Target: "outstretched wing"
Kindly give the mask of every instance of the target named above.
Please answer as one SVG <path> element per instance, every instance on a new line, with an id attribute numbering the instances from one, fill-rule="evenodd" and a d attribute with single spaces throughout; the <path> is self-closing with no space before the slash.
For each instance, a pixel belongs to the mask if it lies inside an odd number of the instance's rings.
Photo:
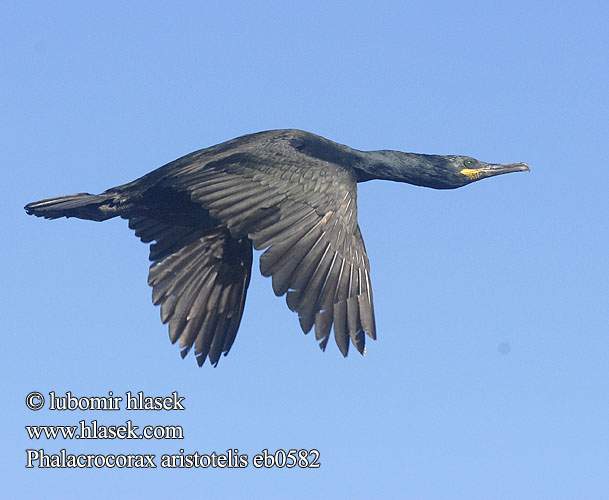
<path id="1" fill-rule="evenodd" d="M 242 316 L 247 289 L 251 275 L 252 243 L 246 238 L 235 240 L 224 227 L 206 228 L 181 226 L 160 221 L 148 215 L 129 215 L 129 225 L 143 242 L 147 243 L 155 240 L 150 249 L 150 259 L 153 263 L 150 268 L 148 282 L 153 288 L 153 303 L 161 306 L 161 321 L 168 324 L 171 343 L 179 342 L 182 358 L 194 347 L 197 361 L 200 367 L 208 357 L 213 366 L 217 364 L 221 353 L 227 354 L 235 339 Z"/>
<path id="2" fill-rule="evenodd" d="M 351 172 L 341 166 L 303 154 L 287 142 L 276 142 L 263 148 L 234 152 L 203 165 L 198 159 L 188 162 L 186 158 L 161 181 L 164 187 L 189 193 L 191 200 L 208 211 L 210 216 L 227 227 L 234 238 L 249 238 L 257 249 L 268 248 L 261 257 L 260 268 L 263 275 L 272 276 L 273 288 L 277 297 L 287 293 L 288 308 L 299 313 L 300 325 L 306 334 L 314 326 L 321 348 L 325 349 L 333 324 L 337 346 L 347 356 L 350 339 L 361 354 L 365 349 L 364 332 L 374 339 L 376 335 L 368 259 L 357 221 L 356 182 Z"/>

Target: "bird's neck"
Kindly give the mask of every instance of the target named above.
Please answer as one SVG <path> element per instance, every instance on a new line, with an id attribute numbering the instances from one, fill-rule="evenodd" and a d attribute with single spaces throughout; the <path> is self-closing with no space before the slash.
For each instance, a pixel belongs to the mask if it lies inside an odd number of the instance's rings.
<path id="1" fill-rule="evenodd" d="M 354 169 L 356 173 L 358 182 L 363 182 L 375 179 L 390 180 L 400 182 L 404 182 L 416 185 L 422 185 L 420 175 L 422 167 L 429 163 L 429 155 L 386 150 L 362 152 L 361 162 L 358 162 Z"/>

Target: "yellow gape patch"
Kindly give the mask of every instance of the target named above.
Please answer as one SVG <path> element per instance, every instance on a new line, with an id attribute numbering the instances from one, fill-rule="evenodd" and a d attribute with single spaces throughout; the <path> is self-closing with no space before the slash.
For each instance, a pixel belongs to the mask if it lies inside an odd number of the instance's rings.
<path id="1" fill-rule="evenodd" d="M 464 169 L 459 172 L 469 177 L 473 180 L 479 179 L 482 174 L 483 173 L 479 170 L 475 169 Z"/>

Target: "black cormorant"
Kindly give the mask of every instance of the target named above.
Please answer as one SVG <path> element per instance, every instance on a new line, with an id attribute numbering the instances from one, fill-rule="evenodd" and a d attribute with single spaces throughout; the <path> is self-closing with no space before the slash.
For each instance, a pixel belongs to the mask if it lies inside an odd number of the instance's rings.
<path id="1" fill-rule="evenodd" d="M 301 130 L 273 130 L 243 136 L 184 156 L 130 183 L 109 189 L 98 195 L 82 193 L 34 202 L 25 207 L 26 213 L 47 218 L 70 217 L 99 221 L 119 216 L 129 220 L 129 226 L 144 243 L 151 242 L 149 282 L 153 289 L 152 298 L 154 305 L 161 305 L 161 321 L 168 324 L 171 343 L 178 341 L 183 358 L 193 346 L 198 364 L 202 365 L 207 357 L 214 366 L 222 353 L 227 354 L 234 342 L 241 319 L 251 272 L 252 248 L 266 249 L 259 260 L 263 276 L 272 276 L 272 287 L 277 296 L 287 294 L 287 306 L 298 314 L 301 328 L 306 334 L 314 326 L 321 350 L 325 349 L 333 325 L 336 343 L 343 355 L 347 356 L 350 340 L 360 353 L 365 353 L 365 333 L 375 340 L 376 334 L 368 258 L 357 220 L 357 183 L 375 179 L 385 179 L 438 189 L 457 188 L 484 178 L 506 173 L 529 170 L 525 163 L 488 164 L 470 157 L 415 154 L 388 150 L 363 152 Z"/>

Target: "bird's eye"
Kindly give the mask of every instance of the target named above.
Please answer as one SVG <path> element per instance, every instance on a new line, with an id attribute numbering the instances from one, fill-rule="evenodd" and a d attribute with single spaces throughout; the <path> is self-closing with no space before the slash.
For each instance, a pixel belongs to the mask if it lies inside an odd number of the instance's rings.
<path id="1" fill-rule="evenodd" d="M 470 169 L 473 164 L 471 160 L 465 160 L 464 165 Z"/>

